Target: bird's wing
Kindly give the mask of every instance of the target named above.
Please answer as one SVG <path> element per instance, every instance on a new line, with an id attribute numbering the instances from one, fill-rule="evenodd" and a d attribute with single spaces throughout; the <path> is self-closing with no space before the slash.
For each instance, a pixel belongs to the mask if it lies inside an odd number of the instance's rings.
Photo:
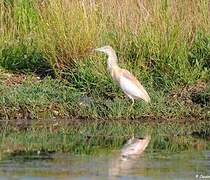
<path id="1" fill-rule="evenodd" d="M 147 92 L 138 80 L 128 71 L 124 69 L 122 69 L 121 72 L 120 81 L 120 85 L 124 92 L 128 95 L 129 95 L 134 98 L 141 98 L 147 102 L 151 101 L 150 100 L 150 98 Z"/>
<path id="2" fill-rule="evenodd" d="M 126 69 L 122 69 L 122 76 L 128 79 L 138 86 L 139 85 L 141 85 L 139 81 L 138 81 L 136 77 L 127 70 Z"/>

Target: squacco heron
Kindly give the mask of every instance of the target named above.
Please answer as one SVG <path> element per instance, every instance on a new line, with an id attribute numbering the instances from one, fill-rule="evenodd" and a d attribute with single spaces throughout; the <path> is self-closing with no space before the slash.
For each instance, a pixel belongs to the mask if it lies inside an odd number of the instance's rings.
<path id="1" fill-rule="evenodd" d="M 133 74 L 131 74 L 128 70 L 120 68 L 117 63 L 117 56 L 115 52 L 111 46 L 106 46 L 99 48 L 98 48 L 94 50 L 102 52 L 108 55 L 107 66 L 108 64 L 108 69 L 112 77 L 118 84 L 126 95 L 132 100 L 132 104 L 131 107 L 133 106 L 135 98 L 136 99 L 142 99 L 146 102 L 148 103 L 150 100 L 150 98 L 146 90 L 145 89 Z"/>

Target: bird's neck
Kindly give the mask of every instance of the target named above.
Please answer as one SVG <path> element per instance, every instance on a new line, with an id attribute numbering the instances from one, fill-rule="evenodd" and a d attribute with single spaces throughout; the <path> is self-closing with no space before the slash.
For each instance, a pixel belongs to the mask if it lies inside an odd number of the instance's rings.
<path id="1" fill-rule="evenodd" d="M 111 69 L 118 68 L 117 59 L 116 53 L 113 52 L 113 53 L 108 54 L 108 58 L 107 62 L 108 70 L 111 71 L 113 70 Z"/>

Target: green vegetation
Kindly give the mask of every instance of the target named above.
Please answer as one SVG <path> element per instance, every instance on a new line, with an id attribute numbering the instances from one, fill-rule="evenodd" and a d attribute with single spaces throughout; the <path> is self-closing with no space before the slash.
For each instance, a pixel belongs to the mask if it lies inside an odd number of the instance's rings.
<path id="1" fill-rule="evenodd" d="M 11 75 L 11 77 L 4 80 L 0 83 L 0 117 L 3 119 L 20 119 L 59 118 L 72 117 L 72 116 L 84 118 L 96 118 L 119 119 L 123 118 L 130 119 L 148 120 L 150 119 L 176 119 L 176 120 L 188 118 L 194 120 L 196 117 L 197 121 L 208 118 L 209 100 L 207 99 L 209 95 L 209 88 L 201 93 L 195 94 L 195 96 L 199 101 L 194 100 L 192 96 L 193 92 L 199 88 L 203 89 L 203 85 L 198 84 L 197 87 L 190 87 L 192 92 L 187 89 L 181 91 L 183 98 L 177 91 L 173 96 L 173 93 L 166 96 L 164 94 L 161 90 L 157 91 L 153 89 L 148 89 L 152 98 L 152 103 L 147 104 L 142 101 L 136 101 L 133 107 L 130 111 L 128 110 L 131 104 L 130 100 L 124 96 L 116 86 L 110 86 L 110 91 L 114 88 L 119 95 L 110 93 L 112 92 L 105 92 L 103 95 L 103 86 L 101 87 L 90 80 L 88 82 L 88 73 L 86 76 L 86 87 L 82 84 L 86 89 L 84 91 L 80 91 L 72 85 L 62 80 L 47 78 L 42 80 L 38 80 L 33 76 L 26 77 L 24 76 L 21 83 L 21 77 L 19 77 L 19 84 L 12 84 L 4 85 L 7 83 L 11 83 L 18 74 Z M 90 85 L 96 86 L 94 91 L 88 91 Z"/>
<path id="2" fill-rule="evenodd" d="M 69 71 L 73 64 L 87 63 L 87 61 L 92 61 L 98 68 L 89 67 L 85 68 L 86 72 L 92 70 L 93 75 L 97 76 L 99 72 L 104 75 L 104 64 L 102 59 L 91 54 L 93 48 L 108 44 L 112 45 L 118 52 L 119 62 L 130 69 L 144 81 L 153 83 L 152 86 L 166 88 L 179 84 L 193 83 L 198 79 L 207 80 L 209 77 L 209 64 L 210 40 L 209 33 L 210 29 L 208 1 L 189 1 L 172 3 L 174 1 L 148 1 L 144 3 L 137 0 L 126 1 L 121 3 L 117 1 L 100 2 L 90 1 L 80 2 L 82 1 L 33 1 L 29 0 L 11 1 L 6 0 L 0 3 L 1 8 L 0 25 L 1 23 L 0 54 L 0 65 L 8 69 L 36 70 L 36 68 L 40 68 L 41 64 L 47 62 L 58 75 Z"/>
<path id="3" fill-rule="evenodd" d="M 58 126 L 58 132 L 47 135 L 49 128 L 45 123 L 45 119 L 63 119 L 73 117 L 79 121 L 81 126 L 81 131 L 88 128 L 87 124 L 82 125 L 82 120 L 93 121 L 89 128 L 93 136 L 97 136 L 97 130 L 93 128 L 101 123 L 94 119 L 102 119 L 112 123 L 104 127 L 100 127 L 104 134 L 113 133 L 113 139 L 105 141 L 101 144 L 100 138 L 90 142 L 84 151 L 88 151 L 96 146 L 103 147 L 119 147 L 125 139 L 116 140 L 120 135 L 117 131 L 127 137 L 145 127 L 150 127 L 153 122 L 155 128 L 161 129 L 153 137 L 155 142 L 151 144 L 152 149 L 161 149 L 182 150 L 186 143 L 178 146 L 174 140 L 169 138 L 174 134 L 174 128 L 178 122 L 184 123 L 183 127 L 179 125 L 180 131 L 189 132 L 188 144 L 192 144 L 191 134 L 196 133 L 205 137 L 209 136 L 210 76 L 210 23 L 209 4 L 207 0 L 202 1 L 190 0 L 176 2 L 168 0 L 143 1 L 133 0 L 120 2 L 116 0 L 108 1 L 76 1 L 57 0 L 51 1 L 29 0 L 2 0 L 0 6 L 0 115 L 2 131 L 1 148 L 5 150 L 7 142 L 11 142 L 12 150 L 21 145 L 23 151 L 29 151 L 45 149 L 81 152 L 87 139 L 83 139 L 74 129 L 74 125 L 64 126 Z M 106 57 L 95 53 L 93 49 L 107 44 L 111 45 L 116 51 L 119 58 L 119 65 L 131 71 L 140 79 L 152 98 L 150 105 L 140 101 L 136 102 L 131 111 L 127 111 L 131 103 L 112 80 L 106 69 Z M 108 130 L 123 119 L 129 122 L 133 122 L 132 126 L 127 125 L 117 126 L 113 132 Z M 42 143 L 52 136 L 55 142 L 51 145 Z M 37 135 L 39 140 L 37 147 L 32 137 L 36 139 Z M 164 145 L 164 137 L 170 145 Z M 37 124 L 45 128 L 39 130 Z M 67 139 L 62 139 L 63 131 Z M 171 148 L 174 144 L 178 147 Z M 143 123 L 140 128 L 139 122 Z M 181 138 L 186 133 L 182 133 Z M 81 141 L 81 146 L 77 146 Z"/>

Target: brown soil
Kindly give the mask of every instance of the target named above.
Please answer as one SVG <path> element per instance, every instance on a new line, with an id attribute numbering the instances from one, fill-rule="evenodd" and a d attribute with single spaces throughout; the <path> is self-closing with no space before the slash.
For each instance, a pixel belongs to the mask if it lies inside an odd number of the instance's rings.
<path id="1" fill-rule="evenodd" d="M 209 84 L 206 83 L 201 81 L 197 81 L 195 84 L 186 86 L 177 91 L 176 90 L 172 91 L 172 93 L 168 96 L 174 100 L 178 100 L 177 99 L 189 106 L 192 106 L 194 104 L 202 104 L 209 103 L 210 101 L 210 94 L 208 94 L 203 98 L 205 98 L 204 103 L 201 99 L 200 101 L 200 94 L 206 92 L 209 85 Z"/>
<path id="2" fill-rule="evenodd" d="M 19 85 L 23 83 L 27 80 L 27 75 L 23 73 L 19 73 L 5 72 L 0 70 L 0 79 L 2 83 L 8 86 Z M 37 76 L 33 75 L 31 79 L 30 80 L 34 82 L 36 82 L 40 80 L 41 79 Z"/>
<path id="3" fill-rule="evenodd" d="M 187 124 L 191 125 L 195 125 L 200 123 L 204 123 L 209 125 L 210 127 L 210 117 L 202 117 L 192 116 L 187 116 L 182 118 L 157 116 L 144 116 L 136 118 L 121 118 L 115 119 L 99 118 L 79 117 L 54 118 L 48 119 L 33 119 L 35 120 L 29 119 L 16 119 L 0 120 L 0 125 L 1 127 L 1 123 L 4 127 L 6 125 L 14 128 L 19 130 L 24 129 L 30 128 L 32 126 L 38 128 L 47 127 L 51 128 L 56 129 L 60 127 L 75 126 L 79 126 L 82 124 L 87 123 L 108 124 L 106 123 L 134 124 L 149 124 L 150 126 L 154 126 L 162 124 L 176 124 L 183 125 Z"/>

